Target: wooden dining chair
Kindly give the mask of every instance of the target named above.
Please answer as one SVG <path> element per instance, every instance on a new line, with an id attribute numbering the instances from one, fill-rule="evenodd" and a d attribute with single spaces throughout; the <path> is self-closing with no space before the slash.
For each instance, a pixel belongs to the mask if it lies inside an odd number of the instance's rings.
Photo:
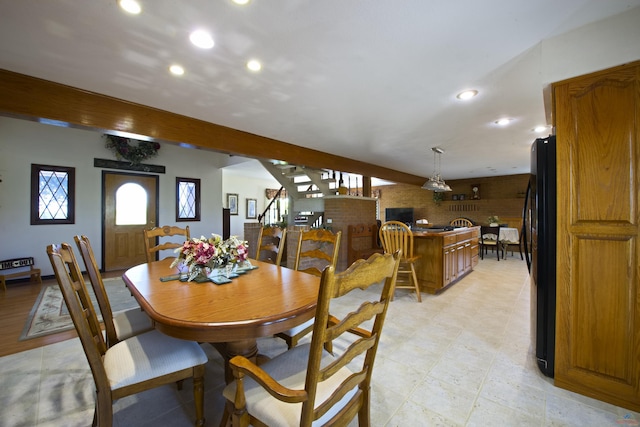
<path id="1" fill-rule="evenodd" d="M 258 366 L 241 355 L 229 360 L 235 380 L 223 390 L 226 403 L 221 426 L 231 418 L 233 426 L 245 427 L 249 425 L 276 426 L 346 425 L 357 416 L 359 426 L 370 425 L 371 379 L 375 358 L 400 261 L 399 253 L 393 254 L 374 254 L 367 260 L 360 259 L 343 272 L 337 274 L 334 267 L 326 268 L 322 274 L 315 316 L 316 320 L 311 341 L 287 351 Z M 346 295 L 351 304 L 343 318 L 339 319 L 330 313 L 331 301 Z"/>
<path id="2" fill-rule="evenodd" d="M 298 242 L 293 270 L 302 271 L 317 276 L 321 276 L 324 269 L 330 266 L 336 267 L 338 258 L 341 236 L 341 230 L 334 234 L 330 230 L 320 229 L 314 229 L 299 233 Z M 293 348 L 297 345 L 298 341 L 313 330 L 314 319 L 310 319 L 302 324 L 283 332 L 277 334 L 274 336 L 284 339 L 289 349 Z"/>
<path id="3" fill-rule="evenodd" d="M 111 426 L 113 421 L 113 404 L 114 400 L 146 390 L 193 377 L 196 426 L 204 425 L 203 398 L 204 376 L 207 357 L 203 350 L 197 343 L 173 338 L 154 330 L 131 337 L 107 348 L 95 310 L 89 296 L 82 274 L 70 245 L 65 242 L 60 245 L 49 245 L 46 250 L 54 272 L 91 369 L 96 389 L 96 406 L 93 422 L 94 426 Z"/>
<path id="4" fill-rule="evenodd" d="M 466 218 L 462 217 L 458 218 L 456 218 L 450 221 L 450 225 L 452 226 L 461 227 L 471 227 L 474 225 L 472 221 Z"/>
<path id="5" fill-rule="evenodd" d="M 482 225 L 481 227 L 479 244 L 480 242 L 480 254 L 482 259 L 487 252 L 490 247 L 496 250 L 497 257 L 498 262 L 500 259 L 500 255 L 502 244 L 499 237 L 500 235 L 500 226 L 486 226 Z"/>
<path id="6" fill-rule="evenodd" d="M 157 260 L 157 255 L 159 251 L 170 249 L 175 249 L 181 247 L 185 241 L 190 239 L 190 233 L 189 226 L 182 228 L 175 226 L 164 226 L 144 230 L 144 239 L 147 261 L 149 263 Z M 159 242 L 160 239 L 175 236 L 183 236 L 183 238 L 179 240 Z"/>
<path id="7" fill-rule="evenodd" d="M 280 266 L 284 250 L 287 230 L 276 226 L 262 226 L 258 235 L 256 257 L 257 260 L 274 264 Z"/>
<path id="8" fill-rule="evenodd" d="M 103 321 L 106 334 L 106 345 L 110 347 L 127 338 L 153 329 L 153 325 L 151 320 L 139 307 L 113 313 L 109 299 L 88 237 L 84 235 L 80 236 L 75 235 L 74 239 L 83 259 L 86 271 L 93 289 Z"/>
<path id="9" fill-rule="evenodd" d="M 387 221 L 381 225 L 379 233 L 382 245 L 385 253 L 394 253 L 399 250 L 402 252 L 401 264 L 398 272 L 398 276 L 402 275 L 406 277 L 406 281 L 395 283 L 394 294 L 395 296 L 395 289 L 410 289 L 415 291 L 418 302 L 421 302 L 421 295 L 415 265 L 421 257 L 414 255 L 414 247 L 413 234 L 410 228 L 404 223 L 397 221 Z"/>

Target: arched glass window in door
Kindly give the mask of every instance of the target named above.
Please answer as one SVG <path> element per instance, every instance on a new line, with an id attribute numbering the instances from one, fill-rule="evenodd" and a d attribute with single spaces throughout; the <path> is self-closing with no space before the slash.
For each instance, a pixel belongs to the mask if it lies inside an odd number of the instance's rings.
<path id="1" fill-rule="evenodd" d="M 115 200 L 115 218 L 116 225 L 145 225 L 147 222 L 147 203 L 148 197 L 146 191 L 141 185 L 134 183 L 127 183 L 117 188 Z"/>

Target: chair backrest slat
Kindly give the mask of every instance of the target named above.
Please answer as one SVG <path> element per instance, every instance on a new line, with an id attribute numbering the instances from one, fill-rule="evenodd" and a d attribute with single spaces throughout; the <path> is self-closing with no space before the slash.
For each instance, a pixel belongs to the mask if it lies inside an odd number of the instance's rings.
<path id="1" fill-rule="evenodd" d="M 413 234 L 410 228 L 404 223 L 397 221 L 387 221 L 381 225 L 379 233 L 382 245 L 384 249 L 385 253 L 393 253 L 401 249 L 403 258 L 413 258 Z"/>
<path id="2" fill-rule="evenodd" d="M 74 236 L 74 239 L 83 259 L 89 279 L 93 289 L 103 320 L 107 337 L 106 341 L 109 348 L 118 342 L 115 326 L 113 320 L 113 313 L 106 291 L 91 245 L 87 236 L 83 235 L 81 236 Z"/>
<path id="3" fill-rule="evenodd" d="M 180 248 L 185 241 L 190 239 L 190 233 L 189 226 L 182 228 L 175 226 L 163 226 L 144 231 L 144 238 L 147 260 L 148 263 L 155 261 L 158 252 L 163 250 Z M 162 242 L 158 243 L 159 238 L 171 237 L 174 236 L 184 236 L 180 241 L 172 242 Z"/>
<path id="4" fill-rule="evenodd" d="M 471 227 L 473 226 L 473 222 L 467 218 L 461 217 L 457 218 L 450 221 L 450 225 L 452 226 L 465 227 Z"/>
<path id="5" fill-rule="evenodd" d="M 268 227 L 262 227 L 259 233 L 257 242 L 256 259 L 262 261 L 272 263 L 279 266 L 280 265 L 283 254 L 287 230 L 276 226 L 272 226 Z"/>
<path id="6" fill-rule="evenodd" d="M 400 261 L 400 252 L 392 254 L 374 254 L 367 260 L 359 259 L 343 272 L 336 274 L 335 267 L 331 266 L 325 269 L 322 274 L 306 377 L 305 389 L 309 398 L 302 406 L 301 426 L 310 426 L 313 421 L 321 417 L 346 395 L 357 388 L 357 392 L 350 398 L 345 410 L 338 414 L 347 420 L 352 418 L 362 405 L 363 399 L 369 399 L 369 393 L 372 369 L 385 317 L 396 278 Z M 323 402 L 316 402 L 317 383 L 330 379 L 347 364 L 353 373 L 343 379 L 328 399 Z M 332 299 L 343 297 L 348 294 L 349 300 L 353 299 L 353 309 L 339 321 L 329 313 Z M 334 349 L 335 340 L 340 340 L 341 350 L 332 351 L 333 361 L 322 366 L 323 348 Z M 374 291 L 370 288 L 377 285 L 382 285 Z M 357 289 L 365 291 L 350 293 Z"/>
<path id="7" fill-rule="evenodd" d="M 296 256 L 293 270 L 303 271 L 317 276 L 321 276 L 322 272 L 326 267 L 331 266 L 336 267 L 338 259 L 341 235 L 341 230 L 334 234 L 330 230 L 321 229 L 316 229 L 312 230 L 304 231 L 299 234 Z"/>
<path id="8" fill-rule="evenodd" d="M 481 232 L 480 236 L 481 240 L 490 240 L 497 241 L 499 237 L 500 228 L 502 227 L 498 226 L 486 226 L 482 225 L 481 228 Z"/>

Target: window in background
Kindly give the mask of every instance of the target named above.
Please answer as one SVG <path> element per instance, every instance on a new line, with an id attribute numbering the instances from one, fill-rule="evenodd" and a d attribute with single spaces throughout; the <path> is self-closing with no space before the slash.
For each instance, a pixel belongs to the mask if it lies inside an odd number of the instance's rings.
<path id="1" fill-rule="evenodd" d="M 147 222 L 147 193 L 142 185 L 135 183 L 126 183 L 119 187 L 116 192 L 115 201 L 115 225 L 145 225 Z"/>
<path id="2" fill-rule="evenodd" d="M 183 178 L 177 177 L 176 180 L 176 221 L 200 221 L 200 179 Z"/>
<path id="3" fill-rule="evenodd" d="M 67 167 L 31 164 L 31 225 L 56 224 L 75 224 L 75 168 L 71 167 Z"/>

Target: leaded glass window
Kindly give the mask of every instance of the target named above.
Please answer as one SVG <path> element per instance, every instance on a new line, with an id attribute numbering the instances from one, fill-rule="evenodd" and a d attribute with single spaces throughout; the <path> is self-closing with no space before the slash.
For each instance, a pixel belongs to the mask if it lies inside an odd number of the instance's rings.
<path id="1" fill-rule="evenodd" d="M 52 224 L 71 224 L 75 223 L 75 168 L 32 164 L 31 167 L 31 225 Z"/>
<path id="2" fill-rule="evenodd" d="M 176 221 L 200 221 L 200 179 L 182 178 L 176 178 Z"/>

